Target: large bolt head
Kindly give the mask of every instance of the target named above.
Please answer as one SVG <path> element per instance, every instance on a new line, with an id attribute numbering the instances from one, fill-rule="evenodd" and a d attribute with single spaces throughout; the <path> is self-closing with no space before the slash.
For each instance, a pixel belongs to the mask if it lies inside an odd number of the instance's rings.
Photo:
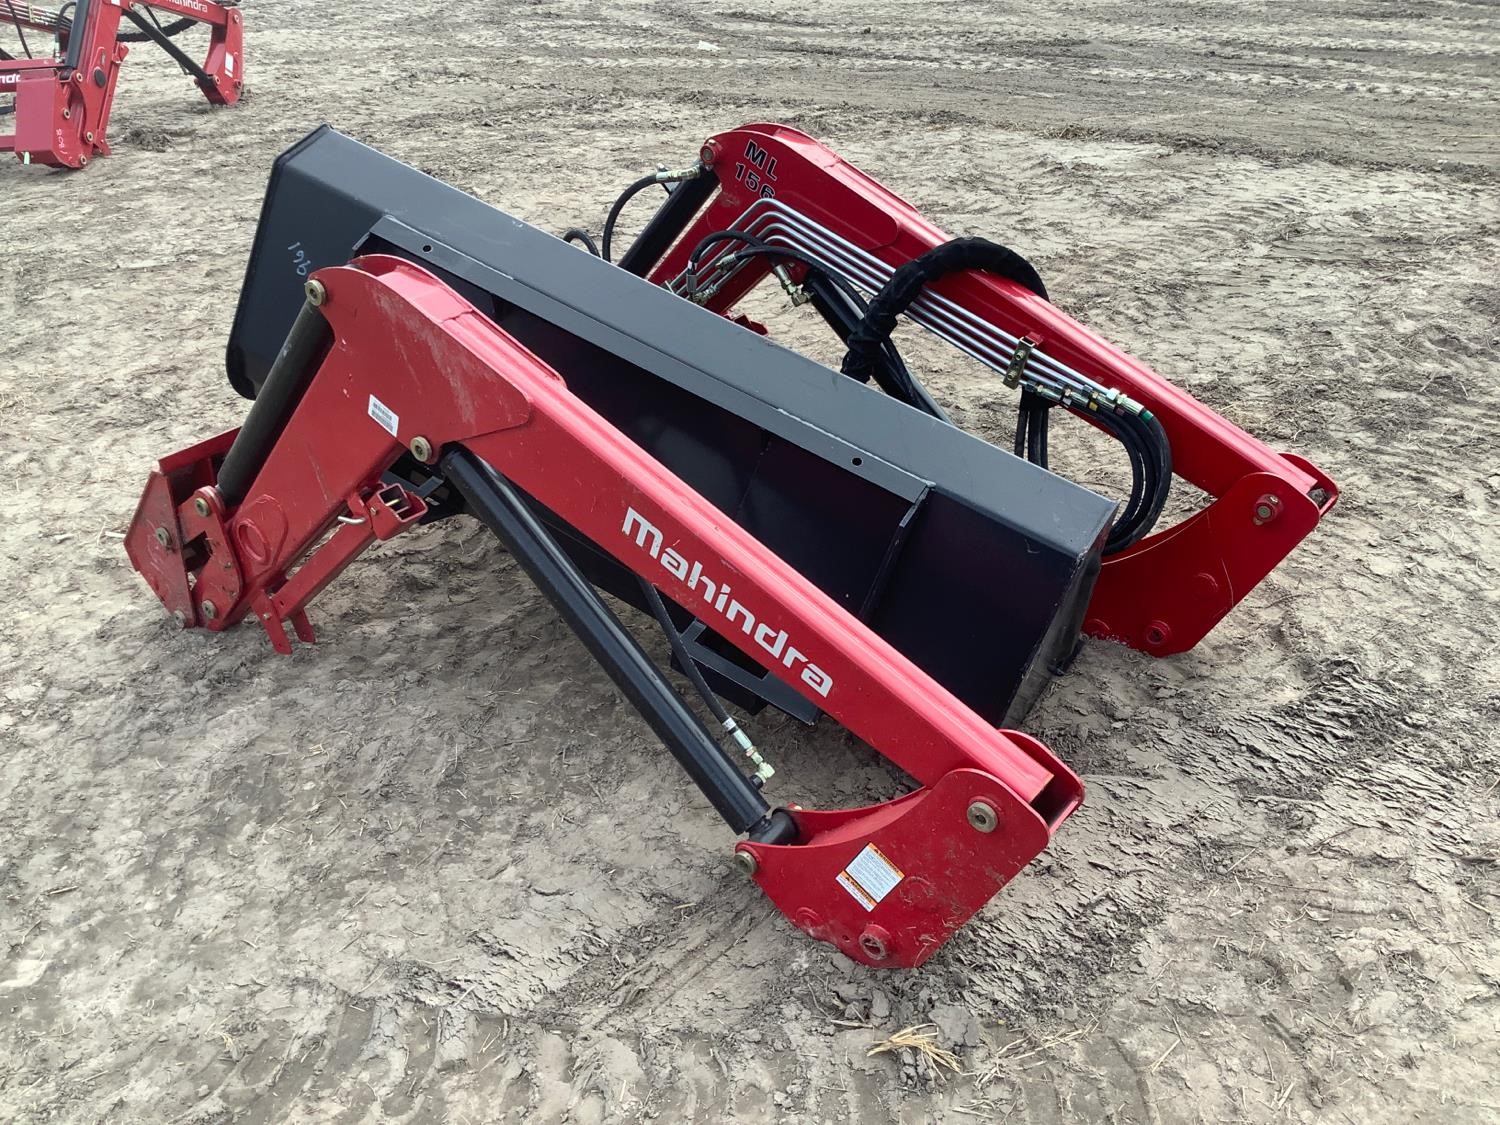
<path id="1" fill-rule="evenodd" d="M 433 452 L 431 444 L 425 437 L 416 436 L 410 444 L 410 450 L 413 456 L 418 460 L 425 463 L 430 462 Z"/>
<path id="2" fill-rule="evenodd" d="M 323 284 L 315 279 L 308 279 L 304 286 L 305 295 L 308 302 L 315 307 L 320 307 L 327 298 L 326 289 Z"/>
<path id="3" fill-rule="evenodd" d="M 157 541 L 161 546 L 166 547 L 170 545 L 171 541 L 171 533 L 164 527 L 159 526 L 155 530 L 154 534 Z"/>
<path id="4" fill-rule="evenodd" d="M 205 619 L 210 620 L 216 619 L 218 615 L 218 610 L 214 602 L 210 600 L 204 600 L 201 604 L 201 611 Z"/>
<path id="5" fill-rule="evenodd" d="M 984 800 L 975 800 L 969 804 L 966 813 L 966 818 L 970 826 L 982 833 L 992 833 L 999 825 L 999 816 L 993 806 Z"/>
<path id="6" fill-rule="evenodd" d="M 201 517 L 207 517 L 210 513 L 211 509 L 207 499 L 201 496 L 194 499 L 194 511 Z"/>
<path id="7" fill-rule="evenodd" d="M 753 878 L 758 870 L 758 863 L 753 853 L 745 850 L 739 850 L 734 853 L 734 861 L 743 874 L 748 878 Z"/>

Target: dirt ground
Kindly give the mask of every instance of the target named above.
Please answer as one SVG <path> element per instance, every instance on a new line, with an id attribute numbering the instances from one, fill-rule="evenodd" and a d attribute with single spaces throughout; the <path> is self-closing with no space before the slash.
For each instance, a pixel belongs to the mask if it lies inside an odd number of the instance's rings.
<path id="1" fill-rule="evenodd" d="M 126 66 L 111 131 L 119 152 L 78 174 L 0 167 L 0 1119 L 8 1122 L 567 1121 L 1479 1122 L 1500 1120 L 1500 578 L 1498 13 L 1487 3 L 1132 4 L 538 2 L 496 5 L 247 3 L 251 96 L 239 109 L 211 112 L 165 60 L 141 45 Z M 549 230 L 598 220 L 618 189 L 645 170 L 686 161 L 706 134 L 750 120 L 784 120 L 830 143 L 954 232 L 992 235 L 1034 259 L 1058 303 L 1265 440 L 1318 461 L 1345 489 L 1333 516 L 1195 652 L 1163 661 L 1093 642 L 1028 725 L 1086 777 L 1088 801 L 1047 852 L 920 972 L 870 972 L 796 933 L 729 864 L 731 837 L 521 573 L 475 524 L 459 521 L 396 540 L 361 561 L 313 607 L 322 643 L 282 659 L 253 627 L 218 636 L 176 630 L 126 562 L 120 541 L 152 459 L 237 423 L 245 411 L 222 377 L 222 351 L 272 156 L 325 120 Z M 753 725 L 778 764 L 781 797 L 834 806 L 895 795 L 898 780 L 841 730 L 762 717 Z M 965 425 L 1004 441 L 1010 400 L 993 379 L 934 349 L 922 370 Z M 958 1059 L 959 1075 L 909 1052 L 867 1054 L 895 1031 L 922 1023 Z M 765 303 L 774 328 L 794 345 L 828 349 L 821 333 Z M 1079 478 L 1109 480 L 1059 434 Z"/>

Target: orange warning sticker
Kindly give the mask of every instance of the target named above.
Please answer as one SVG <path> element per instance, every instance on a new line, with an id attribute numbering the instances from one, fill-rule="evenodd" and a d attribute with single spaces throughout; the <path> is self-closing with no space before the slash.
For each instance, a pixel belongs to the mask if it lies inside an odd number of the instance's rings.
<path id="1" fill-rule="evenodd" d="M 873 844 L 867 844 L 836 878 L 837 882 L 868 911 L 872 911 L 904 878 L 904 873 L 898 868 Z"/>

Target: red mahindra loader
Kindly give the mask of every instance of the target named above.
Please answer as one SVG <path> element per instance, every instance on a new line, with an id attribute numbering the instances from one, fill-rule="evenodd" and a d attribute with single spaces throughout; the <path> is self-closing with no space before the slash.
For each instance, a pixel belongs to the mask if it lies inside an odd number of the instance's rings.
<path id="1" fill-rule="evenodd" d="M 870 966 L 918 966 L 1042 849 L 1083 797 L 1078 777 L 1037 740 L 1014 728 L 1088 633 L 1162 656 L 1190 649 L 1315 526 L 1337 499 L 1335 484 L 1306 459 L 1269 449 L 1059 311 L 1025 258 L 985 239 L 950 239 L 899 198 L 800 131 L 758 123 L 709 138 L 690 167 L 643 177 L 611 209 L 599 254 L 588 232 L 548 235 L 324 126 L 280 157 L 271 178 L 228 346 L 228 378 L 253 403 L 243 425 L 164 459 L 150 478 L 126 540 L 130 559 L 181 625 L 219 631 L 253 618 L 279 652 L 314 639 L 307 604 L 364 549 L 438 519 L 475 517 L 503 541 L 736 834 L 735 860 L 798 928 Z M 774 793 L 774 769 L 724 703 L 752 715 L 767 704 L 807 722 L 827 714 L 912 776 L 913 791 L 873 807 L 814 811 Z M 1021 396 L 1014 450 L 1000 449 L 956 428 L 910 370 L 891 337 L 902 314 L 974 358 Z M 1047 469 L 1049 415 L 1078 416 L 1119 441 L 1133 481 L 1122 503 Z M 735 306 L 768 279 L 819 313 L 848 349 L 839 371 L 780 346 Z M 654 618 L 713 721 L 705 724 L 599 594 L 604 591 Z M 622 207 L 655 183 L 669 192 L 617 264 L 608 260 Z M 1209 495 L 1204 508 L 1171 527 L 1156 528 L 1174 473 Z"/>
<path id="2" fill-rule="evenodd" d="M 153 41 L 191 77 L 212 105 L 233 105 L 241 99 L 244 79 L 242 15 L 232 0 L 70 0 L 56 11 L 15 0 L 0 0 L 0 25 L 12 25 L 22 54 L 18 56 L 0 46 L 0 96 L 11 95 L 7 104 L 0 102 L 0 117 L 14 116 L 13 131 L 0 134 L 0 152 L 13 151 L 23 163 L 81 169 L 95 156 L 111 152 L 106 136 L 120 66 L 134 41 Z M 201 23 L 209 29 L 209 46 L 201 64 L 174 42 L 175 36 Z M 51 54 L 35 54 L 28 31 L 53 37 Z M 163 25 L 156 15 L 157 9 L 177 18 Z M 135 26 L 136 32 L 121 32 L 122 18 Z"/>

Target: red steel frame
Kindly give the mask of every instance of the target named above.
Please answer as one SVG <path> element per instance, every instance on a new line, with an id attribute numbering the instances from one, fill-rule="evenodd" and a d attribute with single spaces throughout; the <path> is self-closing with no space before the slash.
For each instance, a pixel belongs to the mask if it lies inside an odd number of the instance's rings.
<path id="1" fill-rule="evenodd" d="M 239 507 L 228 510 L 213 481 L 236 430 L 167 458 L 149 480 L 126 541 L 131 561 L 182 624 L 221 630 L 252 614 L 261 621 L 279 651 L 291 651 L 285 625 L 311 642 L 305 607 L 364 547 L 412 527 L 426 505 L 404 486 L 382 484 L 382 475 L 406 452 L 435 464 L 445 447 L 464 446 L 640 576 L 673 595 L 657 557 L 624 531 L 631 509 L 661 531 L 662 544 L 732 580 L 737 601 L 761 622 L 774 622 L 831 681 L 825 693 L 777 664 L 771 670 L 915 778 L 922 788 L 883 805 L 836 811 L 789 809 L 800 831 L 797 844 L 739 843 L 754 860 L 754 878 L 794 925 L 869 965 L 918 966 L 1044 847 L 1083 796 L 1079 779 L 1035 739 L 1014 731 L 997 731 L 809 581 L 570 393 L 560 376 L 429 272 L 400 258 L 371 256 L 314 273 L 334 342 Z M 885 896 L 865 878 L 860 895 L 848 887 L 848 867 L 874 850 L 900 878 Z M 767 654 L 728 619 L 720 632 L 763 665 Z M 711 606 L 694 605 L 696 614 L 724 614 Z"/>
<path id="2" fill-rule="evenodd" d="M 198 83 L 206 99 L 214 105 L 233 105 L 240 100 L 244 85 L 243 24 L 240 10 L 209 0 L 91 0 L 81 7 L 83 13 L 61 37 L 58 57 L 0 60 L 0 94 L 14 94 L 14 133 L 0 135 L 0 152 L 14 151 L 22 162 L 82 169 L 94 155 L 110 155 L 111 149 L 106 136 L 120 66 L 130 49 L 117 39 L 124 10 L 147 7 L 209 25 L 211 40 L 202 68 L 208 79 Z M 47 33 L 57 31 L 57 15 L 16 0 L 0 0 L 0 26 L 12 22 Z M 68 68 L 66 60 L 76 42 L 76 68 Z"/>
<path id="3" fill-rule="evenodd" d="M 1084 629 L 1158 656 L 1190 650 L 1314 528 L 1337 500 L 1338 488 L 1319 468 L 1295 454 L 1275 452 L 1041 298 L 1010 280 L 971 272 L 943 277 L 933 289 L 1019 338 L 1030 337 L 1046 353 L 1105 386 L 1120 390 L 1156 413 L 1170 441 L 1175 474 L 1208 494 L 1213 502 L 1195 514 L 1104 560 Z M 716 135 L 705 142 L 699 158 L 716 173 L 720 185 L 697 218 L 648 276 L 660 284 L 681 274 L 696 243 L 710 233 L 731 228 L 756 197 L 776 197 L 895 268 L 951 239 L 902 199 L 809 136 L 785 126 L 761 122 Z M 764 278 L 768 267 L 764 258 L 745 266 L 707 305 L 728 316 L 741 297 Z"/>

